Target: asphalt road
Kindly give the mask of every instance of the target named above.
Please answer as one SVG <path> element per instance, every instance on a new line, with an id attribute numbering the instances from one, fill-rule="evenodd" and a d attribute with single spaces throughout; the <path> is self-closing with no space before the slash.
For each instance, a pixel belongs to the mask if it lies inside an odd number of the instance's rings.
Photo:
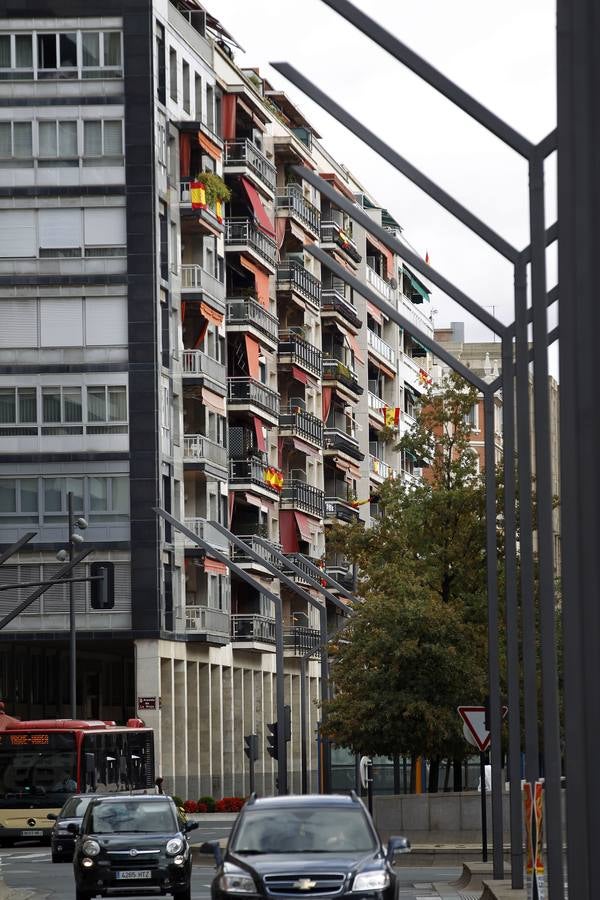
<path id="1" fill-rule="evenodd" d="M 74 883 L 71 863 L 51 864 L 49 848 L 33 844 L 21 844 L 16 847 L 0 851 L 0 874 L 6 885 L 12 888 L 27 888 L 36 890 L 41 897 L 46 897 L 50 900 L 71 900 L 74 896 Z M 425 868 L 404 868 L 400 870 L 402 880 L 398 900 L 437 900 L 439 895 L 432 886 L 433 882 L 444 882 L 458 877 L 459 869 Z M 215 870 L 209 866 L 195 866 L 193 871 L 192 892 L 193 900 L 208 900 L 210 884 Z"/>

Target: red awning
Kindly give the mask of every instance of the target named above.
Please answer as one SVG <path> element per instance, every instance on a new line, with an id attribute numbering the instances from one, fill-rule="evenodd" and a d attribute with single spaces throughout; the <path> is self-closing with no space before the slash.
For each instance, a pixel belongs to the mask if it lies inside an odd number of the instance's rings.
<path id="1" fill-rule="evenodd" d="M 294 511 L 294 515 L 302 541 L 312 542 L 314 532 L 316 528 L 316 522 L 304 513 L 298 511 Z"/>
<path id="2" fill-rule="evenodd" d="M 308 375 L 296 366 L 292 366 L 292 377 L 299 382 L 305 385 L 309 384 L 308 383 Z"/>
<path id="3" fill-rule="evenodd" d="M 279 517 L 279 529 L 282 548 L 284 553 L 294 553 L 299 551 L 298 540 L 298 536 L 295 519 L 293 511 L 285 510 L 281 510 Z"/>
<path id="4" fill-rule="evenodd" d="M 222 122 L 222 131 L 223 139 L 227 141 L 234 141 L 236 136 L 236 111 L 237 99 L 235 94 L 224 94 L 222 100 L 222 108 L 221 112 Z"/>
<path id="5" fill-rule="evenodd" d="M 241 255 L 239 259 L 242 266 L 252 273 L 254 277 L 256 294 L 258 301 L 264 308 L 269 309 L 269 276 L 256 265 Z"/>
<path id="6" fill-rule="evenodd" d="M 259 450 L 263 452 L 267 452 L 267 447 L 262 423 L 259 417 L 253 416 L 255 430 L 257 441 L 257 445 Z"/>
<path id="7" fill-rule="evenodd" d="M 329 387 L 324 387 L 322 393 L 322 419 L 324 423 L 328 420 L 330 410 L 333 397 L 333 388 Z"/>
<path id="8" fill-rule="evenodd" d="M 227 567 L 224 563 L 205 557 L 204 562 L 204 571 L 208 573 L 219 575 L 223 575 L 223 576 L 227 574 Z"/>
<path id="9" fill-rule="evenodd" d="M 221 152 L 220 148 L 208 139 L 202 132 L 198 132 L 197 135 L 198 143 L 203 150 L 212 158 L 217 161 L 221 158 Z"/>
<path id="10" fill-rule="evenodd" d="M 258 497 L 248 493 L 245 493 L 244 496 L 247 504 L 260 508 L 262 507 L 263 501 Z"/>
<path id="11" fill-rule="evenodd" d="M 351 333 L 347 333 L 347 339 L 349 344 L 354 354 L 355 360 L 364 365 L 364 357 L 361 349 L 358 343 L 357 337 Z"/>
<path id="12" fill-rule="evenodd" d="M 377 323 L 383 326 L 384 322 L 384 317 L 382 312 L 375 305 L 368 301 L 367 302 L 367 311 Z"/>
<path id="13" fill-rule="evenodd" d="M 258 381 L 260 376 L 259 355 L 260 357 L 260 345 L 252 336 L 245 334 L 244 336 L 247 354 L 249 375 L 256 381 Z"/>
<path id="14" fill-rule="evenodd" d="M 220 326 L 223 322 L 224 317 L 222 313 L 213 309 L 211 306 L 201 301 L 200 306 L 200 310 L 203 316 L 210 322 L 211 322 L 217 326 Z"/>
<path id="15" fill-rule="evenodd" d="M 225 398 L 213 392 L 206 388 L 202 388 L 202 400 L 204 405 L 219 415 L 225 416 L 226 412 L 225 403 Z"/>
<path id="16" fill-rule="evenodd" d="M 301 440 L 297 438 L 292 438 L 292 442 L 295 449 L 306 454 L 313 456 L 319 456 L 319 451 L 315 448 Z"/>
<path id="17" fill-rule="evenodd" d="M 241 181 L 253 210 L 257 226 L 266 234 L 273 239 L 275 238 L 275 230 L 271 221 L 254 186 L 243 176 L 241 176 Z"/>
<path id="18" fill-rule="evenodd" d="M 394 270 L 394 253 L 384 244 L 372 235 L 367 233 L 367 239 L 383 256 L 386 261 L 387 278 L 388 280 L 396 274 Z"/>

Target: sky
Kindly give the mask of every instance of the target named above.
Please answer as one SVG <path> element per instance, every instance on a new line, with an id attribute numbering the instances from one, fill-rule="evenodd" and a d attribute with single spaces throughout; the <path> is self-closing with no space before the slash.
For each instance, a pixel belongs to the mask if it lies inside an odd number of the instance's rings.
<path id="1" fill-rule="evenodd" d="M 504 323 L 513 321 L 512 269 L 502 258 L 271 68 L 269 62 L 287 61 L 519 249 L 529 244 L 526 164 L 522 159 L 318 0 L 207 0 L 206 6 L 232 34 L 246 52 L 234 51 L 238 65 L 259 67 L 262 74 L 291 97 L 322 136 L 325 147 L 355 174 L 379 203 L 388 209 L 402 226 L 407 240 L 423 257 L 428 251 L 431 264 Z M 354 0 L 359 7 L 529 139 L 538 142 L 555 127 L 555 3 L 551 0 L 506 0 L 503 4 L 468 0 Z M 467 339 L 492 340 L 491 334 L 436 290 L 432 295 L 435 325 L 440 328 L 453 320 L 465 320 Z M 548 225 L 556 219 L 555 158 L 550 157 L 546 167 L 546 216 Z M 548 287 L 556 282 L 555 252 L 548 251 Z"/>

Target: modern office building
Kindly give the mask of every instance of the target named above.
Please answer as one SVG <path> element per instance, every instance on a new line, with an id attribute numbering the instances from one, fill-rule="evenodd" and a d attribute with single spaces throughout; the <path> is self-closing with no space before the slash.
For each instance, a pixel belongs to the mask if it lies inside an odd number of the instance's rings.
<path id="1" fill-rule="evenodd" d="M 261 586 L 281 596 L 285 626 L 287 702 L 291 705 L 290 786 L 298 790 L 300 763 L 300 657 L 321 646 L 318 608 L 279 583 L 262 563 L 234 546 L 205 520 L 220 522 L 270 561 L 262 538 L 294 560 L 304 553 L 350 588 L 353 576 L 345 560 L 327 553 L 328 525 L 377 516 L 377 503 L 364 503 L 387 477 L 415 478 L 412 461 L 392 451 L 394 432 L 410 427 L 414 403 L 429 381 L 430 360 L 425 350 L 377 308 L 319 266 L 307 249 L 314 242 L 427 333 L 433 334 L 428 287 L 400 258 L 297 176 L 294 164 L 305 164 L 402 242 L 402 228 L 358 180 L 332 158 L 298 107 L 256 72 L 235 64 L 235 40 L 194 0 L 106 0 L 99 15 L 83 0 L 0 0 L 0 387 L 0 544 L 5 547 L 30 529 L 35 538 L 0 569 L 1 583 L 33 582 L 57 572 L 56 553 L 68 542 L 67 499 L 72 494 L 75 514 L 86 518 L 85 544 L 95 548 L 79 572 L 98 559 L 115 565 L 115 606 L 109 610 L 92 610 L 88 585 L 76 584 L 78 647 L 78 711 L 83 717 L 123 719 L 137 713 L 157 730 L 158 760 L 169 789 L 186 796 L 243 794 L 248 788 L 243 734 L 260 735 L 259 787 L 272 791 L 277 768 L 266 752 L 266 724 L 275 720 L 274 611 Z M 0 689 L 9 711 L 28 718 L 69 714 L 68 592 L 61 584 L 49 590 L 0 634 Z M 160 505 L 253 576 L 253 588 L 156 516 Z M 308 664 L 308 769 L 316 779 L 319 666 L 314 654 Z M 29 591 L 18 587 L 0 594 L 0 611 L 9 612 Z M 339 627 L 339 615 L 329 607 L 330 628 Z M 297 584 L 319 597 L 300 576 Z"/>

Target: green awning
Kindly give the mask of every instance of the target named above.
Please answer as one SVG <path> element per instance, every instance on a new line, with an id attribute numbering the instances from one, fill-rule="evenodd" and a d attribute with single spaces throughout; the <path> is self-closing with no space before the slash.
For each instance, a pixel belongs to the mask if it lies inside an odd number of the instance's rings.
<path id="1" fill-rule="evenodd" d="M 405 266 L 403 266 L 403 272 L 408 278 L 414 291 L 419 294 L 422 299 L 429 301 L 430 299 L 429 291 L 425 287 L 411 271 Z"/>

